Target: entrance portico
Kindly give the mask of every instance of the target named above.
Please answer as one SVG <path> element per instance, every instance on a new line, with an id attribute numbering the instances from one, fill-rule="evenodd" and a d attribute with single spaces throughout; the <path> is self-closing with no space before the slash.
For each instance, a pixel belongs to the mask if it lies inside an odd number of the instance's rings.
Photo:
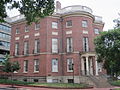
<path id="1" fill-rule="evenodd" d="M 84 53 L 86 54 L 82 54 L 81 57 L 81 71 L 82 75 L 98 75 L 98 64 L 96 55 L 93 53 Z"/>

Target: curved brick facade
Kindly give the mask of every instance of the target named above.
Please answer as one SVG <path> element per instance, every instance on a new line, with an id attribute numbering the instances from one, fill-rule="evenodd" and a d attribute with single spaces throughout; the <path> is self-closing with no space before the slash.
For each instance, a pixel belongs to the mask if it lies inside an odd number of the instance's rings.
<path id="1" fill-rule="evenodd" d="M 75 11 L 74 9 L 74 12 L 60 13 L 53 14 L 53 16 L 46 17 L 42 19 L 41 20 L 39 24 L 40 24 L 40 28 L 37 30 L 35 30 L 35 23 L 32 23 L 29 27 L 29 32 L 25 32 L 25 28 L 26 24 L 25 20 L 17 20 L 12 23 L 12 30 L 11 49 L 10 53 L 12 57 L 11 61 L 17 61 L 20 63 L 21 69 L 15 74 L 22 80 L 28 80 L 35 81 L 35 79 L 39 80 L 40 82 L 44 81 L 51 82 L 72 82 L 73 77 L 74 75 L 74 79 L 77 83 L 79 82 L 78 78 L 83 76 L 84 75 L 90 75 L 90 74 L 94 75 L 98 75 L 99 71 L 102 72 L 97 68 L 96 59 L 95 61 L 96 56 L 94 50 L 94 44 L 93 42 L 94 38 L 99 34 L 95 34 L 95 33 L 94 29 L 98 29 L 100 33 L 103 29 L 104 24 L 101 19 L 101 21 L 95 19 L 96 16 L 92 15 L 93 14 L 88 12 L 82 11 Z M 57 47 L 57 53 L 52 53 L 52 38 L 54 38 L 58 40 Z M 58 64 L 57 62 L 58 67 L 57 68 L 58 72 L 52 72 L 52 61 L 53 59 L 57 59 Z M 38 53 L 34 53 L 35 41 L 38 38 L 40 42 L 39 46 L 40 52 Z M 24 55 L 24 42 L 28 40 L 29 47 L 29 51 L 28 55 Z M 71 59 L 73 60 L 72 65 L 74 64 L 74 70 L 73 70 L 69 72 L 68 69 L 68 63 L 67 59 Z M 38 59 L 39 61 L 39 70 L 38 72 L 34 72 L 34 60 L 35 60 Z M 67 44 L 71 42 L 71 41 L 67 43 L 67 38 L 72 38 L 72 46 L 71 47 L 69 46 L 72 51 L 71 52 L 67 52 Z M 84 37 L 88 38 L 87 42 L 88 46 L 88 51 L 85 51 L 83 47 L 84 47 L 83 40 Z M 19 54 L 15 56 L 15 44 L 19 42 Z M 24 68 L 25 68 L 24 64 L 24 60 L 28 60 L 28 71 L 24 73 Z M 72 22 L 72 26 L 68 27 L 66 27 L 66 23 L 67 21 L 71 21 Z M 52 28 L 52 22 L 56 22 L 57 24 L 57 28 Z M 87 21 L 87 27 L 83 27 L 82 24 L 83 21 Z M 16 28 L 19 28 L 19 34 L 16 34 Z M 61 9 L 62 11 L 65 9 Z"/>

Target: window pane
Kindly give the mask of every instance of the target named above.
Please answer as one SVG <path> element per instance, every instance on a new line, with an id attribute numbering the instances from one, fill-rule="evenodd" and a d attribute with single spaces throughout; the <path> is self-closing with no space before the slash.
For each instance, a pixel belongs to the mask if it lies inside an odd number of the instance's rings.
<path id="1" fill-rule="evenodd" d="M 95 28 L 97 29 L 94 29 L 94 33 L 97 34 L 99 34 L 99 29 Z"/>
<path id="2" fill-rule="evenodd" d="M 72 39 L 73 38 L 69 37 L 67 39 L 67 52 L 72 52 L 73 50 L 73 46 Z"/>
<path id="3" fill-rule="evenodd" d="M 58 27 L 58 23 L 56 22 L 52 22 L 52 28 L 57 29 Z"/>
<path id="4" fill-rule="evenodd" d="M 87 21 L 85 20 L 83 20 L 82 23 L 82 27 L 87 27 L 88 25 Z"/>
<path id="5" fill-rule="evenodd" d="M 58 39 L 54 39 L 56 38 L 52 39 L 52 53 L 58 53 Z"/>
<path id="6" fill-rule="evenodd" d="M 52 72 L 58 72 L 58 60 L 57 59 L 53 59 L 52 62 Z"/>
<path id="7" fill-rule="evenodd" d="M 89 50 L 88 38 L 86 37 L 84 37 L 83 40 L 83 51 L 88 52 Z"/>
<path id="8" fill-rule="evenodd" d="M 74 59 L 71 58 L 67 59 L 67 70 L 68 72 L 72 72 L 73 70 L 73 60 Z"/>
<path id="9" fill-rule="evenodd" d="M 28 72 L 28 60 L 25 60 L 24 63 L 24 72 Z"/>
<path id="10" fill-rule="evenodd" d="M 39 70 L 39 60 L 35 59 L 37 60 L 34 60 L 34 72 L 38 72 Z"/>
<path id="11" fill-rule="evenodd" d="M 66 22 L 66 27 L 71 27 L 72 25 L 72 20 L 70 20 Z"/>

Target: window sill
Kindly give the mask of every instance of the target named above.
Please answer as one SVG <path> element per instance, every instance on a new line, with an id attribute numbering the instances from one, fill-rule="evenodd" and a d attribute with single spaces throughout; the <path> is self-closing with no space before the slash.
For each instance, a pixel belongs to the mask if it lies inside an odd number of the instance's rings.
<path id="1" fill-rule="evenodd" d="M 29 73 L 27 72 L 22 72 L 25 73 Z"/>
<path id="2" fill-rule="evenodd" d="M 39 73 L 39 71 L 35 71 L 32 73 Z"/>

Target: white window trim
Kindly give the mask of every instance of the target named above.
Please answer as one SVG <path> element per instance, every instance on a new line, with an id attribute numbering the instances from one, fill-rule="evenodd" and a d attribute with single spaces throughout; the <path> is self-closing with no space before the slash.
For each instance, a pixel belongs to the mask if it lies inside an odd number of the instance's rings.
<path id="1" fill-rule="evenodd" d="M 52 22 L 52 29 L 58 29 L 58 23 L 56 22 Z"/>
<path id="2" fill-rule="evenodd" d="M 39 30 L 40 28 L 40 23 L 36 23 L 35 25 L 35 30 Z M 39 24 L 39 28 L 38 29 L 36 25 Z"/>
<path id="3" fill-rule="evenodd" d="M 57 38 L 52 38 L 52 53 L 58 53 L 58 40 Z M 55 44 L 54 46 L 54 44 L 56 40 L 57 45 Z M 56 49 L 53 48 L 57 47 L 56 48 Z"/>
<path id="4" fill-rule="evenodd" d="M 58 65 L 58 59 L 52 59 L 52 68 L 52 72 L 58 72 L 58 68 L 59 68 Z M 57 69 L 55 70 L 53 69 L 55 66 L 53 68 L 53 60 L 56 60 L 57 62 L 57 67 L 56 67 Z"/>
<path id="5" fill-rule="evenodd" d="M 34 62 L 34 73 L 40 72 L 35 70 L 37 68 L 35 67 L 37 63 L 36 64 L 36 60 L 38 60 L 39 63 L 39 60 L 40 59 L 35 59 Z M 37 64 L 39 65 L 41 63 Z"/>
<path id="6" fill-rule="evenodd" d="M 87 37 L 83 37 L 83 51 L 84 51 L 87 52 L 89 51 L 89 38 Z M 86 51 L 85 50 L 85 43 L 84 39 L 88 40 L 86 41 L 87 45 L 86 47 Z"/>
<path id="7" fill-rule="evenodd" d="M 67 47 L 66 48 L 67 48 L 67 53 L 73 52 L 73 40 L 72 37 L 67 37 L 67 42 L 66 43 L 67 44 Z M 70 51 L 70 48 L 69 48 L 71 44 L 71 51 Z M 72 40 L 70 41 L 70 40 Z M 71 43 L 70 42 L 71 42 Z"/>
<path id="8" fill-rule="evenodd" d="M 82 27 L 84 28 L 88 27 L 88 21 L 86 20 L 82 20 Z M 85 22 L 87 23 L 84 23 Z"/>
<path id="9" fill-rule="evenodd" d="M 29 28 L 28 27 L 30 26 L 25 26 L 25 32 L 29 32 Z M 28 29 L 28 30 L 27 31 L 27 29 Z"/>
<path id="10" fill-rule="evenodd" d="M 71 28 L 72 26 L 73 25 L 69 26 L 68 27 L 67 22 L 69 21 L 73 22 L 71 21 L 73 20 L 69 20 L 65 22 L 67 23 L 66 24 L 66 28 Z"/>
<path id="11" fill-rule="evenodd" d="M 94 31 L 95 34 L 99 35 L 100 33 L 98 28 L 95 28 Z M 96 31 L 97 29 L 97 33 Z"/>
<path id="12" fill-rule="evenodd" d="M 24 67 L 23 65 L 24 69 L 23 67 L 23 73 L 27 73 L 29 72 L 24 70 L 26 69 L 25 66 L 26 62 L 25 64 L 26 61 L 29 62 L 27 61 L 29 60 L 24 60 Z"/>

